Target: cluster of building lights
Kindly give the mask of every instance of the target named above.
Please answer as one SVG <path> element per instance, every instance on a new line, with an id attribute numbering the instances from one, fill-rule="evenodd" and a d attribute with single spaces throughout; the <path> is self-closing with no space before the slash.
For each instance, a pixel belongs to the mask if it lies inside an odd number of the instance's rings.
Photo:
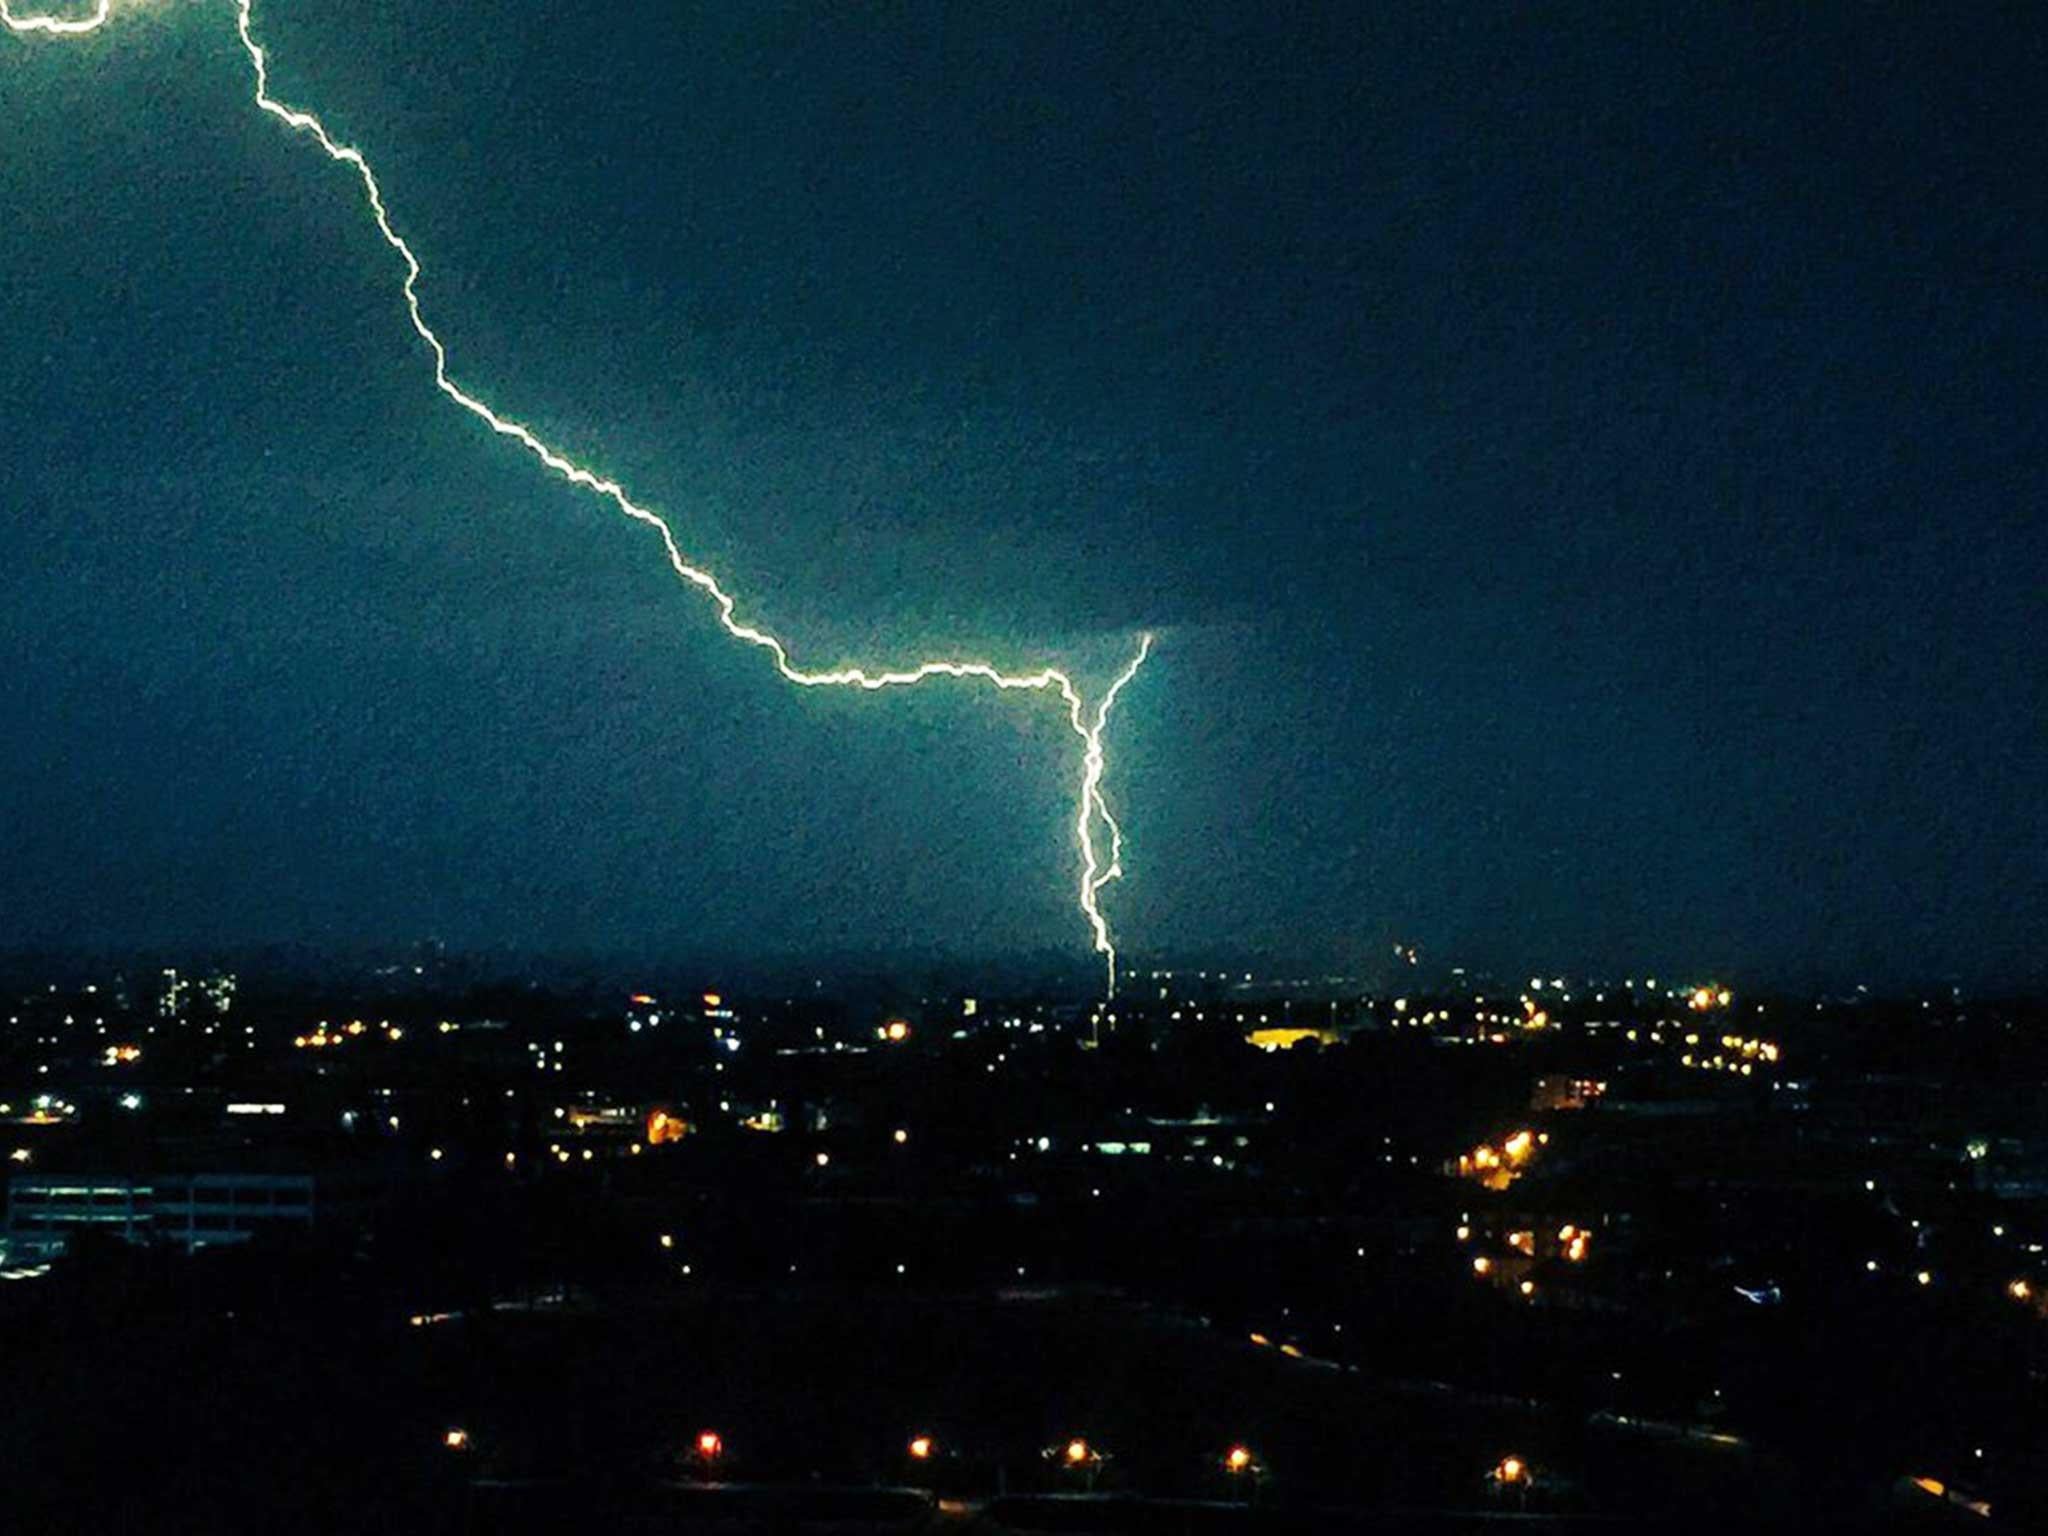
<path id="1" fill-rule="evenodd" d="M 1540 1259 L 1552 1256 L 1574 1265 L 1585 1263 L 1590 1253 L 1592 1231 L 1576 1223 L 1568 1222 L 1557 1228 L 1554 1245 L 1541 1243 L 1535 1228 L 1519 1228 L 1506 1234 L 1503 1243 L 1513 1257 L 1496 1258 L 1484 1253 L 1475 1254 L 1470 1262 L 1471 1271 L 1477 1279 L 1499 1284 L 1512 1283 L 1518 1295 L 1532 1300 L 1539 1288 L 1526 1272 Z M 1456 1228 L 1456 1239 L 1462 1244 L 1474 1241 L 1474 1230 L 1468 1218 Z M 1538 1250 L 1546 1246 L 1551 1250 L 1546 1254 Z"/>
<path id="2" fill-rule="evenodd" d="M 0 1103 L 0 1117 L 12 1117 L 22 1124 L 37 1126 L 59 1124 L 75 1118 L 79 1112 L 75 1102 L 50 1094 L 37 1094 L 27 1111 L 17 1116 L 12 1103 Z"/>
<path id="3" fill-rule="evenodd" d="M 1689 1050 L 1680 1057 L 1680 1064 L 1688 1069 L 1724 1071 L 1750 1077 L 1756 1064 L 1775 1065 L 1780 1058 L 1780 1047 L 1772 1041 L 1730 1034 L 1719 1037 L 1719 1051 L 1711 1055 Z M 1690 1034 L 1685 1037 L 1685 1042 L 1690 1048 L 1699 1045 L 1699 1036 Z"/>
<path id="4" fill-rule="evenodd" d="M 1455 1171 L 1458 1177 L 1472 1179 L 1493 1190 L 1504 1190 L 1524 1171 L 1540 1149 L 1549 1143 L 1549 1133 L 1520 1129 L 1505 1137 L 1498 1146 L 1483 1143 L 1458 1158 Z"/>
<path id="5" fill-rule="evenodd" d="M 355 1040 L 380 1037 L 390 1042 L 397 1042 L 405 1036 L 403 1028 L 384 1020 L 373 1026 L 359 1019 L 342 1026 L 331 1026 L 323 1021 L 310 1033 L 295 1036 L 293 1042 L 295 1049 L 328 1049 L 337 1048 Z"/>

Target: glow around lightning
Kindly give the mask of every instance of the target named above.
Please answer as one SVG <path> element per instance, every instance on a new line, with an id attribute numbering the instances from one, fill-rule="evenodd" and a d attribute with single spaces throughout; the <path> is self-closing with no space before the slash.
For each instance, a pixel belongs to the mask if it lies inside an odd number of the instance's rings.
<path id="1" fill-rule="evenodd" d="M 404 264 L 403 297 L 411 326 L 432 354 L 436 389 L 499 435 L 511 439 L 556 475 L 611 502 L 621 513 L 655 530 L 674 574 L 712 600 L 721 626 L 735 639 L 768 652 L 778 672 L 791 683 L 806 687 L 847 687 L 873 691 L 943 678 L 980 681 L 1003 691 L 1054 692 L 1064 701 L 1069 723 L 1082 745 L 1082 776 L 1073 830 L 1081 864 L 1077 902 L 1089 925 L 1095 951 L 1106 959 L 1108 992 L 1115 995 L 1117 954 L 1097 897 L 1103 887 L 1122 876 L 1122 833 L 1101 788 L 1106 769 L 1104 735 L 1115 700 L 1150 655 L 1152 636 L 1142 636 L 1136 653 L 1105 691 L 1090 715 L 1079 688 L 1065 672 L 1049 667 L 1030 673 L 1007 673 L 982 660 L 927 659 L 905 669 L 871 672 L 857 666 L 816 672 L 796 667 L 782 639 L 737 617 L 737 603 L 712 574 L 686 559 L 666 519 L 633 501 L 624 488 L 551 447 L 520 422 L 502 415 L 450 378 L 446 345 L 426 321 L 417 289 L 423 266 L 393 226 L 376 176 L 360 150 L 335 140 L 317 116 L 270 95 L 267 54 L 252 33 L 251 0 L 234 0 L 237 33 L 253 72 L 255 106 L 314 142 L 332 160 L 350 167 L 357 174 L 380 236 Z M 109 22 L 113 0 L 98 0 L 89 14 L 68 18 L 45 14 L 17 15 L 9 0 L 0 0 L 0 23 L 15 33 L 71 38 L 95 32 Z M 1108 834 L 1106 857 L 1098 841 L 1098 828 Z"/>

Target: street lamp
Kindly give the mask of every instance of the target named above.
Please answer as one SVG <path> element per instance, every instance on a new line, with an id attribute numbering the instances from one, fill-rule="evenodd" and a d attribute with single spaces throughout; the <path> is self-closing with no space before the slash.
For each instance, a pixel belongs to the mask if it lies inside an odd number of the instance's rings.
<path id="1" fill-rule="evenodd" d="M 1228 1476 L 1246 1486 L 1248 1502 L 1255 1502 L 1267 1469 L 1263 1461 L 1246 1445 L 1239 1443 L 1231 1446 L 1222 1458 L 1222 1467 Z"/>
<path id="2" fill-rule="evenodd" d="M 1503 1457 L 1488 1474 L 1488 1479 L 1496 1493 L 1504 1495 L 1511 1492 L 1526 1506 L 1529 1491 L 1535 1481 L 1532 1469 L 1521 1456 L 1510 1454 Z"/>
<path id="3" fill-rule="evenodd" d="M 725 1453 L 722 1438 L 716 1431 L 706 1430 L 698 1434 L 694 1443 L 693 1454 L 701 1472 L 707 1477 Z"/>
<path id="4" fill-rule="evenodd" d="M 934 1456 L 936 1448 L 934 1439 L 930 1435 L 921 1434 L 913 1437 L 908 1443 L 907 1452 L 912 1460 L 922 1462 L 928 1461 Z"/>
<path id="5" fill-rule="evenodd" d="M 1055 1461 L 1066 1471 L 1085 1477 L 1088 1488 L 1092 1491 L 1103 1464 L 1108 1458 L 1107 1453 L 1100 1451 L 1084 1438 L 1076 1436 L 1059 1445 L 1048 1447 L 1044 1453 L 1046 1459 Z"/>

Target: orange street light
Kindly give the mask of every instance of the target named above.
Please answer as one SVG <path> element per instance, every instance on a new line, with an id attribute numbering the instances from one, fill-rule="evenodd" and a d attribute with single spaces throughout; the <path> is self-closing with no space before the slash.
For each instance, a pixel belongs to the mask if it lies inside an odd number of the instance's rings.
<path id="1" fill-rule="evenodd" d="M 724 1448 L 721 1436 L 713 1431 L 707 1430 L 702 1432 L 696 1437 L 695 1446 L 696 1455 L 703 1461 L 708 1463 L 716 1460 L 722 1456 Z"/>
<path id="2" fill-rule="evenodd" d="M 451 1427 L 443 1434 L 443 1445 L 451 1450 L 462 1451 L 470 1448 L 470 1438 L 466 1430 L 458 1427 Z"/>
<path id="3" fill-rule="evenodd" d="M 1065 1470 L 1085 1477 L 1088 1487 L 1092 1489 L 1108 1456 L 1085 1439 L 1077 1436 L 1062 1443 L 1047 1447 L 1043 1453 L 1046 1460 L 1056 1462 Z"/>
<path id="4" fill-rule="evenodd" d="M 907 1448 L 909 1456 L 914 1460 L 923 1461 L 929 1460 L 933 1456 L 935 1449 L 935 1441 L 928 1435 L 917 1435 L 910 1440 Z"/>

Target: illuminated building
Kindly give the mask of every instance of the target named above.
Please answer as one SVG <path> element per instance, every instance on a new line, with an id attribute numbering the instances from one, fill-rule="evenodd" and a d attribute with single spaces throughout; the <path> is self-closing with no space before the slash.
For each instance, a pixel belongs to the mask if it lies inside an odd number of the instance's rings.
<path id="1" fill-rule="evenodd" d="M 190 983 L 181 978 L 175 967 L 162 970 L 156 1003 L 156 1011 L 160 1018 L 175 1019 L 184 1017 L 189 1001 Z"/>
<path id="2" fill-rule="evenodd" d="M 1538 1077 L 1532 1091 L 1529 1108 L 1534 1112 L 1583 1110 L 1606 1093 L 1608 1085 L 1606 1080 L 1566 1074 L 1545 1074 Z"/>
<path id="3" fill-rule="evenodd" d="M 200 1247 L 237 1245 L 250 1241 L 256 1231 L 280 1223 L 309 1226 L 314 1220 L 314 1181 L 310 1175 L 247 1173 L 188 1173 L 145 1178 L 18 1174 L 10 1180 L 5 1246 L 9 1261 L 46 1259 L 62 1253 L 72 1232 L 98 1230 L 134 1243 L 174 1243 L 189 1252 Z"/>

